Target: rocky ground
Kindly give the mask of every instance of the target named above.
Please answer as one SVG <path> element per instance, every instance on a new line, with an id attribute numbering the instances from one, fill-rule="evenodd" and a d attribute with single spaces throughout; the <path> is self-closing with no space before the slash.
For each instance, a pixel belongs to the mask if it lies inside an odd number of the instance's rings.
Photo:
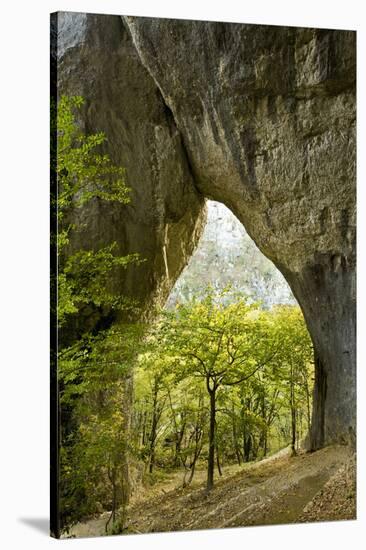
<path id="1" fill-rule="evenodd" d="M 196 480 L 190 487 L 183 489 L 177 485 L 181 479 L 176 476 L 155 485 L 152 491 L 148 491 L 141 497 L 132 502 L 129 513 L 126 533 L 144 533 L 275 524 L 283 523 L 355 519 L 356 515 L 355 458 L 347 446 L 331 446 L 316 452 L 290 457 L 288 452 L 283 451 L 268 459 L 255 463 L 227 468 L 222 478 L 217 480 L 215 488 L 207 496 L 204 486 L 204 471 L 198 473 Z M 104 526 L 108 515 L 104 514 L 100 517 L 83 524 L 76 525 L 68 535 L 79 537 L 104 535 Z"/>

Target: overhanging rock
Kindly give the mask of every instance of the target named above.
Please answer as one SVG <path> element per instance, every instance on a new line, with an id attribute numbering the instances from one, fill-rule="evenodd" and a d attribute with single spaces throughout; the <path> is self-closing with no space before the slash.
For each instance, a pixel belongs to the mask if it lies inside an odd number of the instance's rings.
<path id="1" fill-rule="evenodd" d="M 114 283 L 143 300 L 146 308 L 155 301 L 164 299 L 187 261 L 199 237 L 204 221 L 204 196 L 225 203 L 242 222 L 263 253 L 273 261 L 287 279 L 303 310 L 316 349 L 316 371 L 311 446 L 317 448 L 334 441 L 347 441 L 354 438 L 356 419 L 355 280 L 355 32 L 252 25 L 77 14 L 59 14 L 59 86 L 62 93 L 81 94 L 87 98 L 84 123 L 89 131 L 104 130 L 109 139 L 108 151 L 114 161 L 126 167 L 129 185 L 133 188 L 133 204 L 122 210 L 96 204 L 83 214 L 88 226 L 83 245 L 89 245 L 97 238 L 117 240 L 123 253 L 139 251 L 147 260 L 138 277 L 135 272 Z"/>

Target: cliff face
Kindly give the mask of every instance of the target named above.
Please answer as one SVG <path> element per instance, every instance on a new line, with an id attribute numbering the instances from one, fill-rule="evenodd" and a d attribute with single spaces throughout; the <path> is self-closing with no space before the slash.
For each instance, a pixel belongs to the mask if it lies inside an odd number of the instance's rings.
<path id="1" fill-rule="evenodd" d="M 107 137 L 106 150 L 114 164 L 126 168 L 126 183 L 131 189 L 131 204 L 124 206 L 94 200 L 87 206 L 75 213 L 84 228 L 82 232 L 73 235 L 72 247 L 98 248 L 115 240 L 122 254 L 138 252 L 145 262 L 120 273 L 120 277 L 111 282 L 117 289 L 140 300 L 145 311 L 157 303 L 163 303 L 193 251 L 205 224 L 205 208 L 203 196 L 196 190 L 182 138 L 155 82 L 141 63 L 129 35 L 120 17 L 66 13 L 60 13 L 58 17 L 58 95 L 81 95 L 86 99 L 80 122 L 87 133 L 104 132 Z"/>
<path id="2" fill-rule="evenodd" d="M 303 310 L 316 350 L 316 378 L 311 445 L 314 449 L 328 442 L 353 439 L 355 427 L 355 37 L 354 32 L 108 16 L 61 14 L 59 18 L 59 84 L 61 93 L 80 94 L 87 98 L 84 123 L 89 131 L 104 130 L 109 139 L 108 151 L 114 161 L 126 166 L 129 185 L 133 188 L 132 206 L 117 210 L 97 204 L 84 214 L 88 224 L 83 243 L 90 244 L 100 234 L 119 242 L 123 252 L 139 251 L 147 260 L 139 277 L 132 270 L 127 280 L 115 281 L 143 299 L 147 307 L 157 298 L 164 299 L 197 242 L 203 223 L 203 196 L 225 203 L 242 222 L 263 253 L 273 261 L 286 277 Z"/>

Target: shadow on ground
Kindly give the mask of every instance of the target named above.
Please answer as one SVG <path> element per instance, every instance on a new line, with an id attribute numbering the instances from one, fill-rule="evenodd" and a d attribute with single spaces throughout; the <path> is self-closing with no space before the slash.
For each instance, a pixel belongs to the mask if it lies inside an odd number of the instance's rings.
<path id="1" fill-rule="evenodd" d="M 47 518 L 18 518 L 18 521 L 38 531 L 47 536 L 49 536 L 49 519 Z"/>

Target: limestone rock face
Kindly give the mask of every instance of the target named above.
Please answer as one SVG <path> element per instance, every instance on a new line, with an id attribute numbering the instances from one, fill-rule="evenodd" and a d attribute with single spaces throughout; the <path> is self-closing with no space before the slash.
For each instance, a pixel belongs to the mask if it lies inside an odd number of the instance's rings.
<path id="1" fill-rule="evenodd" d="M 160 87 L 165 101 L 170 108 L 188 150 L 197 186 L 204 195 L 226 203 L 243 222 L 261 249 L 268 257 L 297 272 L 317 255 L 331 252 L 348 256 L 352 255 L 354 234 L 355 82 L 354 33 L 263 26 L 135 18 L 127 17 L 127 22 L 142 60 Z"/>
<path id="2" fill-rule="evenodd" d="M 62 23 L 59 27 L 59 86 L 63 93 L 80 94 L 86 97 L 85 124 L 89 131 L 104 130 L 109 138 L 108 151 L 114 161 L 127 167 L 128 183 L 133 189 L 132 206 L 117 210 L 98 204 L 86 214 L 89 230 L 85 235 L 86 244 L 100 233 L 118 241 L 123 252 L 140 251 L 147 261 L 139 278 L 132 269 L 128 281 L 117 281 L 145 300 L 146 306 L 158 296 L 165 297 L 193 249 L 203 224 L 203 196 L 223 202 L 235 213 L 264 254 L 271 259 L 286 277 L 303 310 L 316 349 L 316 375 L 311 446 L 316 448 L 330 442 L 353 439 L 355 429 L 355 96 L 355 32 L 235 24 L 76 14 L 61 14 Z"/>
<path id="3" fill-rule="evenodd" d="M 272 260 L 286 277 L 303 310 L 317 353 L 316 383 L 311 446 L 315 448 L 331 441 L 353 438 L 355 426 L 355 90 L 355 32 L 202 22 L 125 17 L 142 62 L 156 81 L 180 131 L 189 157 L 197 188 L 206 196 L 225 203 L 236 214 L 264 254 Z"/>
<path id="4" fill-rule="evenodd" d="M 189 163 L 180 134 L 155 82 L 141 63 L 129 35 L 120 17 L 71 13 L 59 13 L 57 19 L 58 95 L 81 95 L 86 99 L 80 122 L 87 133 L 104 132 L 107 137 L 105 148 L 114 164 L 126 168 L 126 183 L 131 189 L 131 204 L 124 206 L 96 200 L 74 213 L 84 228 L 81 232 L 72 236 L 71 247 L 98 248 L 113 241 L 117 242 L 121 254 L 138 253 L 145 262 L 121 272 L 110 284 L 124 293 L 139 299 L 145 312 L 158 303 L 162 305 L 193 251 L 205 224 L 205 207 L 203 197 L 195 188 Z"/>

